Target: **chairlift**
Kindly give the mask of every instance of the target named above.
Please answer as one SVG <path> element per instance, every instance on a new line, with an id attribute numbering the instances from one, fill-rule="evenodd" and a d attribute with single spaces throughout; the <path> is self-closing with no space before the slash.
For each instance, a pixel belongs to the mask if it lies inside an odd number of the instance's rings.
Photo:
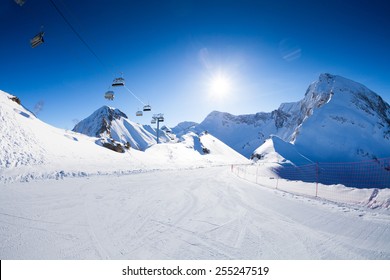
<path id="1" fill-rule="evenodd" d="M 115 78 L 113 81 L 112 86 L 115 87 L 119 86 L 123 86 L 125 85 L 125 81 L 123 77 L 118 77 L 120 78 Z"/>
<path id="2" fill-rule="evenodd" d="M 30 40 L 31 47 L 34 48 L 42 44 L 43 42 L 44 44 L 44 37 L 43 39 L 44 33 L 45 32 L 41 31 Z"/>
<path id="3" fill-rule="evenodd" d="M 141 111 L 137 111 L 136 114 L 136 116 L 143 116 L 143 112 Z"/>
<path id="4" fill-rule="evenodd" d="M 23 6 L 25 4 L 25 0 L 14 0 L 16 3 L 17 4 L 20 6 Z"/>
<path id="5" fill-rule="evenodd" d="M 164 119 L 163 114 L 154 114 L 152 118 L 156 121 L 160 122 L 164 122 Z"/>
<path id="6" fill-rule="evenodd" d="M 150 105 L 146 105 L 143 107 L 143 111 L 151 111 L 151 106 Z"/>
<path id="7" fill-rule="evenodd" d="M 151 122 L 151 124 L 156 124 L 156 119 L 152 119 Z"/>
<path id="8" fill-rule="evenodd" d="M 109 100 L 113 100 L 114 98 L 114 91 L 110 91 L 110 90 L 106 92 L 104 96 L 105 98 Z"/>

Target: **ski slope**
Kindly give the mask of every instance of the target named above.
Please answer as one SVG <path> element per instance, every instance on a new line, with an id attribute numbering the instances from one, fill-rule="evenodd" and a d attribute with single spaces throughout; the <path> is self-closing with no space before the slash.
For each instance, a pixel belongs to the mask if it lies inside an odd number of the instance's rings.
<path id="1" fill-rule="evenodd" d="M 230 166 L 173 170 L 158 170 L 138 173 L 115 175 L 97 175 L 79 178 L 64 178 L 60 180 L 40 180 L 27 183 L 14 182 L 1 186 L 0 205 L 0 259 L 390 259 L 390 216 L 388 210 L 353 207 L 300 197 L 269 189 L 241 180 L 230 172 Z"/>

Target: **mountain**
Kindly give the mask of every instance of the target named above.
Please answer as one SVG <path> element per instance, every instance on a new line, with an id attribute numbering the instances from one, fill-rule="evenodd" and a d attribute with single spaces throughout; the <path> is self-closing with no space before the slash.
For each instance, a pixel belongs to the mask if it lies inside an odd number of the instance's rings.
<path id="1" fill-rule="evenodd" d="M 248 160 L 211 135 L 191 135 L 183 136 L 180 141 L 171 141 L 157 145 L 151 145 L 155 143 L 154 130 L 147 126 L 143 126 L 130 122 L 120 110 L 103 106 L 77 127 L 92 136 L 88 136 L 77 132 L 57 128 L 39 120 L 34 114 L 23 106 L 18 98 L 0 90 L 0 182 L 27 181 L 38 179 L 59 179 L 65 177 L 83 177 L 98 174 L 126 174 L 134 172 L 144 172 L 154 170 L 191 168 L 236 163 L 248 163 Z M 135 143 L 146 146 L 151 144 L 144 152 L 130 147 L 125 153 L 116 153 L 95 144 L 101 142 L 103 137 L 111 137 L 128 141 L 134 139 Z M 209 151 L 209 153 L 204 153 L 203 148 Z M 120 135 L 127 138 L 116 138 Z M 163 133 L 161 139 L 166 139 Z"/>
<path id="2" fill-rule="evenodd" d="M 213 111 L 196 127 L 196 131 L 207 131 L 220 139 L 235 150 L 248 158 L 249 158 L 253 151 L 269 137 L 269 135 L 277 133 L 277 128 L 274 124 L 273 113 L 261 113 L 236 116 L 228 113 Z"/>
<path id="3" fill-rule="evenodd" d="M 352 81 L 338 76 L 327 75 L 323 75 L 320 80 L 312 84 L 308 90 L 307 95 L 320 97 L 327 102 L 316 108 L 315 106 L 311 115 L 294 133 L 294 144 L 304 155 L 317 161 L 352 161 L 366 159 L 381 158 L 390 156 L 390 106 L 378 95 L 361 84 Z M 315 143 L 315 149 L 313 143 Z"/>
<path id="4" fill-rule="evenodd" d="M 0 90 L 0 181 L 6 181 L 20 180 L 24 181 L 36 178 L 58 178 L 64 176 L 83 176 L 88 173 L 100 171 L 106 171 L 122 170 L 126 163 L 129 167 L 129 162 L 124 159 L 120 154 L 114 153 L 95 144 L 96 138 L 93 138 L 66 130 L 56 128 L 39 120 L 34 114 L 23 106 L 18 98 Z M 116 166 L 107 163 L 112 161 L 118 162 Z"/>
<path id="5" fill-rule="evenodd" d="M 311 84 L 306 92 L 305 97 L 295 108 L 299 107 L 299 111 L 295 110 L 282 110 L 285 114 L 297 124 L 292 134 L 287 138 L 280 138 L 286 142 L 290 142 L 298 153 L 314 162 L 340 162 L 357 161 L 388 157 L 390 156 L 390 106 L 378 95 L 363 85 L 345 78 L 328 74 L 322 74 L 319 79 Z M 286 158 L 295 164 L 296 158 Z M 275 136 L 271 139 L 275 143 Z"/>
<path id="6" fill-rule="evenodd" d="M 142 125 L 129 120 L 126 114 L 117 109 L 107 106 L 103 106 L 95 111 L 88 117 L 78 123 L 73 129 L 74 132 L 78 132 L 93 137 L 97 137 L 100 139 L 97 143 L 104 146 L 108 145 L 107 143 L 118 145 L 127 145 L 135 149 L 143 151 L 157 142 L 157 131 L 149 125 Z M 159 138 L 160 142 L 169 142 L 170 139 L 165 130 L 159 130 Z"/>
<path id="7" fill-rule="evenodd" d="M 188 133 L 189 132 L 195 132 L 199 133 L 202 132 L 196 129 L 196 128 L 199 124 L 195 122 L 189 121 L 183 121 L 185 122 L 181 122 L 171 129 L 171 132 L 177 136 L 179 137 Z"/>
<path id="8" fill-rule="evenodd" d="M 254 151 L 273 135 L 278 137 L 272 137 L 271 142 L 278 141 L 276 146 L 280 146 L 280 140 L 292 144 L 295 151 L 301 155 L 296 158 L 300 163 L 302 158 L 306 158 L 312 161 L 349 161 L 385 157 L 390 156 L 389 146 L 390 142 L 390 107 L 381 97 L 361 84 L 339 76 L 328 74 L 321 74 L 318 79 L 309 86 L 303 99 L 297 102 L 285 103 L 281 104 L 279 108 L 269 113 L 260 113 L 235 116 L 230 114 L 215 111 L 209 114 L 204 121 L 195 128 L 199 131 L 206 130 L 248 158 Z M 258 158 L 265 156 L 257 151 L 252 155 Z"/>

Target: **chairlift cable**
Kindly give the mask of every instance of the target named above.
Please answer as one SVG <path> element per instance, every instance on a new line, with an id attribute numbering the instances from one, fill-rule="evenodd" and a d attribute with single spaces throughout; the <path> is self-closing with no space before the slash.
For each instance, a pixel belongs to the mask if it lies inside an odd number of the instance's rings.
<path id="1" fill-rule="evenodd" d="M 124 86 L 129 92 L 130 93 L 134 96 L 132 97 L 135 97 L 138 101 L 144 105 L 147 105 L 137 97 L 125 84 Z"/>
<path id="2" fill-rule="evenodd" d="M 86 47 L 91 53 L 108 72 L 110 72 L 109 69 L 96 53 L 93 50 L 89 45 L 83 38 L 81 35 L 73 26 L 68 20 L 53 0 L 49 0 L 55 9 L 58 13 L 63 19 L 66 23 L 71 29 L 74 33 L 79 39 Z M 134 98 L 136 98 L 139 102 L 145 106 L 146 104 L 137 96 L 125 85 L 123 86 L 128 90 L 130 94 L 132 94 Z"/>
<path id="3" fill-rule="evenodd" d="M 107 67 L 99 57 L 88 44 L 82 37 L 68 20 L 58 7 L 53 0 L 49 0 L 55 9 L 64 20 L 71 29 L 79 39 L 87 48 L 91 53 L 100 63 L 107 71 L 108 69 Z"/>

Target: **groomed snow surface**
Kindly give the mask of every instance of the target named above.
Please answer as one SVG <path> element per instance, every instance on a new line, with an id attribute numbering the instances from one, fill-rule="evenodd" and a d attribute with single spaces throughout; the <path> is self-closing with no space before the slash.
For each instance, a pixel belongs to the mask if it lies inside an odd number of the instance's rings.
<path id="1" fill-rule="evenodd" d="M 157 171 L 134 174 L 94 176 L 83 178 L 66 178 L 62 180 L 48 180 L 2 185 L 0 204 L 0 259 L 7 259 L 390 259 L 390 219 L 388 211 L 383 209 L 372 210 L 366 207 L 353 207 L 292 195 L 281 191 L 268 189 L 243 180 L 234 175 L 228 166 L 191 169 Z"/>

